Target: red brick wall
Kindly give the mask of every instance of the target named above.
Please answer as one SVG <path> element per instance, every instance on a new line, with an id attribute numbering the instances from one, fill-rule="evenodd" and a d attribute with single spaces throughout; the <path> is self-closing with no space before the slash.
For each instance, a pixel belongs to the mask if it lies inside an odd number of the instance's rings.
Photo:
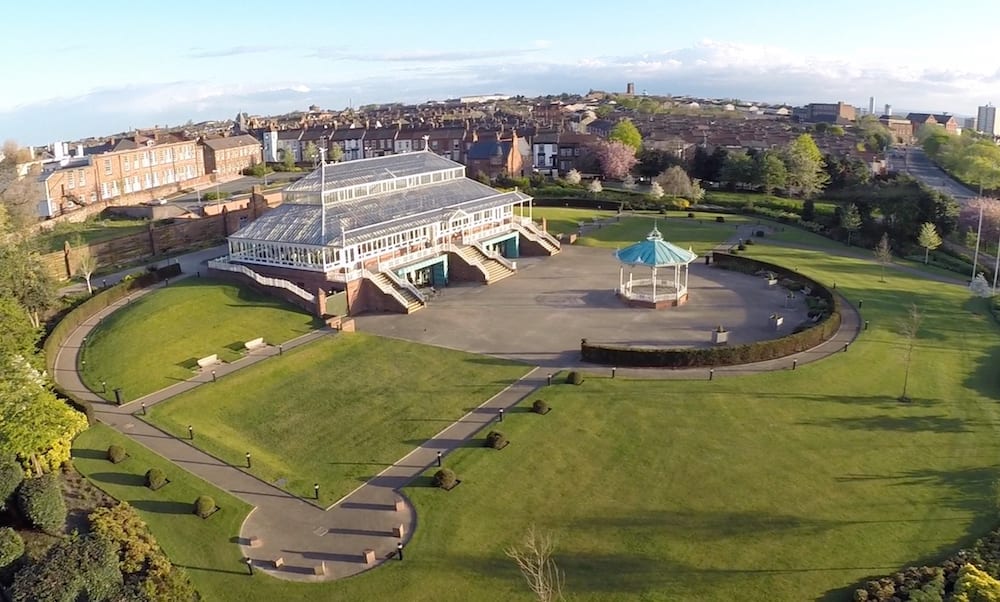
<path id="1" fill-rule="evenodd" d="M 486 283 L 486 278 L 482 271 L 477 267 L 468 264 L 462 256 L 455 253 L 448 253 L 449 261 L 448 265 L 449 269 L 449 281 L 473 282 Z"/>

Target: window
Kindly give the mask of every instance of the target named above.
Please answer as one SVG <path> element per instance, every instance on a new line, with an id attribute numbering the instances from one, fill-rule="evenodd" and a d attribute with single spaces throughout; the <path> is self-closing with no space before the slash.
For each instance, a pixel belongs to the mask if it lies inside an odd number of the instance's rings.
<path id="1" fill-rule="evenodd" d="M 152 183 L 152 177 L 150 173 L 146 173 L 145 175 L 144 182 L 144 188 L 147 189 L 151 187 Z"/>
<path id="2" fill-rule="evenodd" d="M 111 159 L 105 159 L 103 160 L 104 166 L 104 174 L 107 175 L 112 175 L 112 164 Z"/>
<path id="3" fill-rule="evenodd" d="M 86 184 L 86 179 L 85 177 L 86 171 L 82 169 L 78 171 L 78 182 L 80 187 L 84 187 Z"/>
<path id="4" fill-rule="evenodd" d="M 69 171 L 67 174 L 67 189 L 75 189 L 75 172 Z"/>
<path id="5" fill-rule="evenodd" d="M 149 165 L 149 155 L 148 151 L 144 151 L 141 155 L 141 166 L 144 167 L 148 167 Z"/>
<path id="6" fill-rule="evenodd" d="M 111 196 L 109 183 L 105 182 L 106 183 L 102 183 L 102 198 L 105 199 L 109 198 Z"/>
<path id="7" fill-rule="evenodd" d="M 124 183 L 124 192 L 129 195 L 132 191 L 131 180 L 127 178 L 125 178 Z"/>
<path id="8" fill-rule="evenodd" d="M 123 156 L 122 161 L 123 172 L 128 172 L 130 169 L 130 162 L 128 157 L 127 156 Z"/>

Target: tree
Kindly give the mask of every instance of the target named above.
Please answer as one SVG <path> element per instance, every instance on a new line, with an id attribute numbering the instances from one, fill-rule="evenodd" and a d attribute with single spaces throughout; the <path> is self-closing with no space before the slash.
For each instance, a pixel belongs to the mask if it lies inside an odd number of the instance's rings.
<path id="1" fill-rule="evenodd" d="M 333 163 L 339 162 L 343 160 L 344 153 L 342 147 L 337 144 L 330 144 L 328 152 L 328 160 Z"/>
<path id="2" fill-rule="evenodd" d="M 562 589 L 565 583 L 565 575 L 558 567 L 552 556 L 555 549 L 555 543 L 553 537 L 548 534 L 541 534 L 532 526 L 525 535 L 520 545 L 510 545 L 505 550 L 505 554 L 515 562 L 538 602 L 550 602 L 562 599 Z"/>
<path id="3" fill-rule="evenodd" d="M 717 146 L 710 155 L 703 146 L 699 146 L 696 150 L 691 163 L 690 176 L 702 181 L 715 182 L 722 181 L 721 171 L 729 154 L 728 150 L 721 146 Z"/>
<path id="4" fill-rule="evenodd" d="M 15 492 L 24 479 L 24 470 L 13 455 L 4 455 L 0 457 L 0 511 L 6 507 L 6 503 Z"/>
<path id="5" fill-rule="evenodd" d="M 284 171 L 293 171 L 295 167 L 295 160 L 294 153 L 287 149 L 282 149 L 282 163 Z"/>
<path id="6" fill-rule="evenodd" d="M 662 150 L 643 148 L 636 155 L 638 162 L 635 168 L 636 173 L 641 176 L 649 178 L 654 178 L 672 166 L 681 164 L 680 160 L 670 152 Z"/>
<path id="7" fill-rule="evenodd" d="M 603 187 L 599 179 L 595 178 L 596 179 L 592 180 L 588 186 L 588 191 L 593 194 L 597 194 L 603 191 Z"/>
<path id="8" fill-rule="evenodd" d="M 904 365 L 904 380 L 902 394 L 899 400 L 906 402 L 911 401 L 907 395 L 908 391 L 908 381 L 910 370 L 913 351 L 920 327 L 923 318 L 916 304 L 912 304 L 906 316 L 900 323 L 900 333 L 903 339 L 903 354 L 902 358 Z"/>
<path id="9" fill-rule="evenodd" d="M 880 264 L 881 270 L 880 282 L 885 282 L 885 267 L 892 263 L 892 252 L 889 240 L 888 233 L 884 233 L 874 250 L 875 259 Z"/>
<path id="10" fill-rule="evenodd" d="M 96 252 L 80 238 L 77 238 L 75 245 L 76 265 L 75 271 L 77 275 L 84 278 L 86 283 L 89 295 L 93 293 L 91 278 L 98 265 L 98 258 Z"/>
<path id="11" fill-rule="evenodd" d="M 575 169 L 571 169 L 566 175 L 565 180 L 568 183 L 575 186 L 580 184 L 582 180 L 582 177 L 579 171 Z"/>
<path id="12" fill-rule="evenodd" d="M 989 283 L 986 280 L 983 274 L 979 272 L 973 279 L 969 287 L 971 292 L 976 296 L 982 298 L 988 298 L 993 296 L 993 293 Z"/>
<path id="13" fill-rule="evenodd" d="M 719 176 L 719 180 L 734 190 L 740 186 L 747 186 L 752 183 L 754 174 L 754 161 L 745 151 L 729 152 L 720 170 Z"/>
<path id="14" fill-rule="evenodd" d="M 925 222 L 922 226 L 918 238 L 918 242 L 921 247 L 925 248 L 925 265 L 929 260 L 929 252 L 939 247 L 943 243 L 933 223 Z"/>
<path id="15" fill-rule="evenodd" d="M 851 237 L 853 233 L 859 230 L 862 224 L 862 220 L 856 205 L 852 203 L 848 205 L 846 210 L 843 215 L 841 221 L 841 225 L 847 232 L 847 245 L 850 246 L 851 242 Z"/>
<path id="16" fill-rule="evenodd" d="M 0 570 L 5 569 L 22 556 L 25 549 L 24 542 L 21 536 L 10 527 L 2 527 L 0 530 Z"/>
<path id="17" fill-rule="evenodd" d="M 8 370 L 18 358 L 34 366 L 40 367 L 42 364 L 37 354 L 36 346 L 40 331 L 32 325 L 27 314 L 14 298 L 4 295 L 0 295 L 0 378 L 6 378 Z"/>
<path id="18" fill-rule="evenodd" d="M 784 188 L 787 183 L 787 179 L 788 175 L 786 166 L 779 156 L 771 152 L 764 152 L 758 154 L 755 159 L 755 173 L 753 178 L 765 194 L 771 194 L 774 190 Z"/>
<path id="19" fill-rule="evenodd" d="M 604 104 L 599 106 L 595 110 L 595 115 L 601 119 L 605 119 L 611 115 L 614 111 L 613 105 Z"/>
<path id="20" fill-rule="evenodd" d="M 82 536 L 75 536 L 60 540 L 39 560 L 20 569 L 15 576 L 10 591 L 12 602 L 65 602 L 69 600 L 107 600 L 123 585 L 123 578 L 118 566 L 117 551 L 113 543 L 100 536 L 89 534 Z"/>
<path id="21" fill-rule="evenodd" d="M 687 198 L 691 198 L 695 196 L 691 180 L 685 172 L 683 168 L 678 165 L 675 165 L 661 174 L 656 180 L 663 188 L 663 193 L 669 196 L 673 196 Z"/>
<path id="22" fill-rule="evenodd" d="M 626 190 L 633 191 L 637 186 L 636 182 L 634 178 L 631 174 L 627 174 L 623 180 L 623 186 Z"/>
<path id="23" fill-rule="evenodd" d="M 0 296 L 8 296 L 14 298 L 26 313 L 32 325 L 38 329 L 41 324 L 41 313 L 54 305 L 55 301 L 54 286 L 50 277 L 43 267 L 39 254 L 33 251 L 28 240 L 17 240 L 16 235 L 8 234 L 7 240 L 0 239 Z M 0 238 L 5 233 L 0 232 Z"/>
<path id="24" fill-rule="evenodd" d="M 623 179 L 638 162 L 633 148 L 619 141 L 605 142 L 601 141 L 594 145 L 594 153 L 600 165 L 601 171 L 604 177 L 610 179 Z"/>
<path id="25" fill-rule="evenodd" d="M 801 216 L 801 220 L 807 222 L 811 222 L 815 221 L 816 214 L 815 213 L 815 202 L 811 199 L 806 199 L 803 203 L 802 213 Z"/>
<path id="26" fill-rule="evenodd" d="M 37 203 L 39 199 L 37 191 L 37 183 L 40 167 L 35 165 L 26 174 L 20 171 L 19 165 L 31 160 L 32 156 L 28 149 L 19 147 L 14 141 L 8 140 L 3 143 L 0 162 L 0 205 L 6 209 L 9 218 L 13 222 L 17 229 L 21 229 L 30 224 L 38 221 Z"/>
<path id="27" fill-rule="evenodd" d="M 310 141 L 306 145 L 303 151 L 303 155 L 306 160 L 311 162 L 315 164 L 317 159 L 319 156 L 319 149 L 314 142 Z"/>
<path id="28" fill-rule="evenodd" d="M 56 534 L 63 529 L 67 515 L 67 509 L 62 495 L 61 486 L 55 474 L 51 473 L 24 481 L 19 488 L 17 495 L 18 507 L 22 513 L 35 527 L 51 534 Z"/>
<path id="29" fill-rule="evenodd" d="M 821 191 L 829 180 L 829 176 L 824 169 L 823 157 L 813 138 L 808 134 L 801 134 L 784 148 L 784 157 L 788 175 L 788 186 L 795 188 L 804 197 L 808 198 Z"/>
<path id="30" fill-rule="evenodd" d="M 662 187 L 658 181 L 654 181 L 651 185 L 649 196 L 655 200 L 661 199 L 664 195 L 664 191 Z"/>
<path id="31" fill-rule="evenodd" d="M 637 128 L 631 120 L 625 119 L 618 122 L 611 130 L 608 136 L 608 142 L 620 142 L 633 149 L 633 155 L 642 148 L 642 137 Z"/>

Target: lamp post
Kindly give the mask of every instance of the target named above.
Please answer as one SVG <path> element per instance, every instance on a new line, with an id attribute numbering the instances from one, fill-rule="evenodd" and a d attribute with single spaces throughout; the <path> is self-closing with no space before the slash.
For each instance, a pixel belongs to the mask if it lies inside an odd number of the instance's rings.
<path id="1" fill-rule="evenodd" d="M 397 543 L 397 550 L 398 560 L 402 561 L 403 559 L 403 546 L 402 542 L 398 542 L 400 543 Z"/>
<path id="2" fill-rule="evenodd" d="M 218 208 L 221 198 L 221 188 L 219 178 L 219 169 L 214 169 L 213 173 L 215 177 L 216 189 L 216 205 Z"/>
<path id="3" fill-rule="evenodd" d="M 249 571 L 249 576 L 253 576 L 254 572 L 252 560 L 252 559 L 247 557 L 245 561 Z"/>

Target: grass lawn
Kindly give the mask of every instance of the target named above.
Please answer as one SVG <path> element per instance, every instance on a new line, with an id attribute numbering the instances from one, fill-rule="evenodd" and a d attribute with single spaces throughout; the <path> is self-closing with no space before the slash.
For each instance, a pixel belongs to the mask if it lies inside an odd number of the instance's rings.
<path id="1" fill-rule="evenodd" d="M 100 242 L 144 231 L 148 228 L 148 220 L 138 219 L 117 218 L 113 219 L 94 219 L 79 223 L 62 222 L 56 225 L 51 232 L 44 232 L 39 235 L 36 240 L 40 252 L 58 251 L 62 250 L 65 242 L 69 241 L 72 246 L 78 236 L 87 244 Z"/>
<path id="2" fill-rule="evenodd" d="M 757 219 L 752 219 L 739 215 L 725 215 L 725 223 L 714 222 L 716 214 L 695 213 L 696 218 L 686 218 L 687 212 L 671 212 L 666 214 L 652 213 L 648 215 L 632 217 L 625 217 L 618 223 L 588 232 L 586 236 L 579 238 L 575 244 L 585 246 L 613 248 L 625 246 L 645 239 L 655 224 L 666 240 L 682 248 L 692 247 L 695 253 L 703 254 L 734 235 L 738 224 L 756 223 Z"/>
<path id="3" fill-rule="evenodd" d="M 546 417 L 512 410 L 502 427 L 513 443 L 502 451 L 465 447 L 445 459 L 464 482 L 449 494 L 416 484 L 405 491 L 417 506 L 419 520 L 405 560 L 343 581 L 313 586 L 239 574 L 230 532 L 206 531 L 196 538 L 180 534 L 187 516 L 158 514 L 153 533 L 173 529 L 193 578 L 207 600 L 394 599 L 411 601 L 532 600 L 530 593 L 502 550 L 533 524 L 558 538 L 557 561 L 567 574 L 566 592 L 575 600 L 848 600 L 858 581 L 943 557 L 988 531 L 997 521 L 992 485 L 1000 474 L 1000 424 L 997 327 L 982 300 L 973 300 L 962 287 L 937 285 L 910 274 L 891 272 L 879 283 L 879 267 L 868 261 L 795 248 L 753 245 L 747 255 L 795 267 L 820 281 L 832 282 L 852 303 L 864 298 L 863 316 L 872 326 L 845 352 L 792 371 L 707 380 L 665 382 L 590 377 L 579 387 L 557 384 L 527 399 L 545 398 L 554 409 Z M 912 301 L 926 315 L 913 356 L 908 404 L 898 403 L 904 373 L 898 343 L 898 323 Z M 360 395 L 378 405 L 358 417 L 297 426 L 337 444 L 344 423 L 386 413 L 378 396 Z M 275 362 L 299 391 L 327 378 L 326 364 L 307 374 L 291 353 Z M 201 401 L 199 441 L 209 429 L 224 430 L 215 403 L 233 408 L 232 395 L 220 394 Z M 272 406 L 266 417 L 284 425 L 289 409 L 280 397 L 260 397 Z M 269 440 L 281 442 L 289 457 L 309 435 L 283 439 L 278 431 Z M 424 366 L 435 366 L 435 350 L 419 347 Z M 353 369 L 361 372 L 372 358 L 361 348 Z M 404 352 L 394 354 L 394 365 L 411 361 Z M 238 389 L 257 395 L 256 380 Z M 107 474 L 119 470 L 104 461 L 98 468 Z M 480 369 L 492 369 L 492 360 L 478 358 Z M 442 396 L 455 386 L 439 383 Z M 247 412 L 265 404 L 249 402 Z M 311 403 L 339 404 L 317 398 Z"/>
<path id="4" fill-rule="evenodd" d="M 193 424 L 198 434 L 195 444 L 227 462 L 241 463 L 247 450 L 253 455 L 253 473 L 268 482 L 287 479 L 286 489 L 295 494 L 311 497 L 313 482 L 321 483 L 322 503 L 331 504 L 527 372 L 525 365 L 480 356 L 357 333 L 327 337 L 222 379 L 212 387 L 202 387 L 150 409 L 149 420 L 172 434 L 187 437 L 187 426 Z"/>
<path id="5" fill-rule="evenodd" d="M 579 224 L 592 222 L 596 218 L 606 218 L 616 215 L 615 211 L 607 210 L 547 207 L 536 207 L 532 207 L 532 216 L 534 221 L 540 224 L 544 217 L 547 221 L 547 230 L 553 234 L 563 234 L 576 233 L 579 229 Z"/>
<path id="6" fill-rule="evenodd" d="M 73 445 L 73 463 L 78 471 L 111 496 L 128 502 L 138 510 L 173 563 L 188 572 L 197 588 L 201 588 L 207 577 L 217 574 L 245 575 L 246 571 L 239 548 L 229 540 L 239 535 L 240 526 L 251 508 L 248 504 L 222 491 L 108 427 L 98 424 L 78 436 Z M 210 495 L 221 509 L 206 520 L 193 515 L 193 502 L 200 495 Z M 154 492 L 143 485 L 146 471 L 154 467 L 162 469 L 170 481 L 168 485 Z M 117 466 L 106 459 L 106 450 L 113 442 L 122 445 L 130 456 Z M 209 599 L 216 600 L 228 599 L 217 591 Z"/>
<path id="7" fill-rule="evenodd" d="M 204 278 L 188 278 L 139 298 L 129 306 L 113 313 L 88 337 L 84 351 L 83 381 L 93 390 L 101 391 L 101 381 L 106 381 L 108 391 L 121 386 L 127 399 L 132 400 L 192 376 L 197 359 L 215 353 L 224 361 L 239 359 L 244 341 L 263 336 L 268 343 L 277 344 L 308 332 L 318 326 L 318 322 L 311 316 L 279 300 L 236 285 Z"/>

